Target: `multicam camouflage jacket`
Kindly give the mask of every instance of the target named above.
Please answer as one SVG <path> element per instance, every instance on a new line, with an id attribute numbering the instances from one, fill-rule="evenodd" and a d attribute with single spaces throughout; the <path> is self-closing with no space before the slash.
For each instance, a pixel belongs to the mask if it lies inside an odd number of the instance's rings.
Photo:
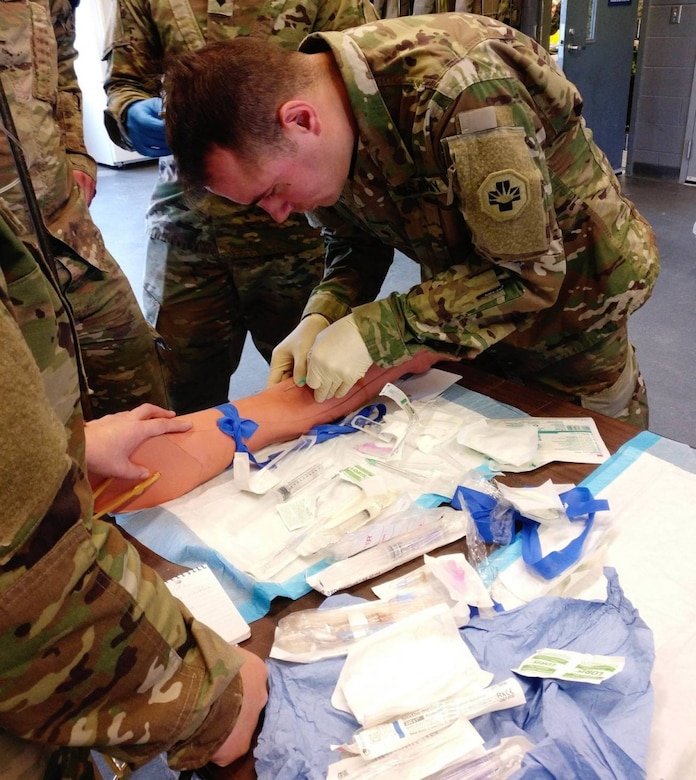
<path id="1" fill-rule="evenodd" d="M 378 19 L 370 0 L 285 0 L 272 4 L 256 0 L 118 0 L 113 26 L 107 35 L 105 58 L 107 63 L 105 86 L 109 102 L 104 122 L 112 140 L 123 148 L 132 149 L 126 126 L 127 109 L 133 102 L 159 96 L 162 88 L 162 75 L 168 59 L 201 47 L 208 42 L 243 36 L 269 36 L 281 46 L 295 49 L 306 35 L 315 30 L 340 30 Z M 213 251 L 215 245 L 227 250 L 237 259 L 248 259 L 258 255 L 284 254 L 296 248 L 297 253 L 319 241 L 318 233 L 310 228 L 302 215 L 296 215 L 282 226 L 275 223 L 261 209 L 237 206 L 212 195 L 194 204 L 184 197 L 173 160 L 160 157 L 160 173 L 148 212 L 148 224 L 151 237 L 203 253 Z"/>
<path id="2" fill-rule="evenodd" d="M 79 382 L 69 309 L 51 281 L 49 272 L 15 235 L 13 216 L 0 212 L 0 480 L 3 492 L 0 507 L 0 763 L 2 776 L 19 780 L 49 776 L 65 780 L 90 776 L 82 757 L 92 748 L 136 765 L 167 751 L 171 765 L 181 769 L 202 766 L 222 743 L 236 721 L 241 701 L 238 654 L 225 641 L 192 618 L 112 524 L 92 519 L 92 495 L 85 471 L 84 425 L 79 402 Z"/>
<path id="3" fill-rule="evenodd" d="M 353 313 L 373 359 L 382 366 L 395 364 L 423 347 L 472 359 L 495 344 L 512 358 L 513 370 L 535 365 L 537 370 L 587 351 L 625 325 L 626 318 L 648 298 L 660 268 L 653 230 L 621 194 L 619 182 L 582 121 L 582 99 L 540 45 L 495 20 L 463 13 L 387 19 L 343 33 L 314 33 L 300 47 L 307 52 L 330 50 L 339 66 L 357 122 L 359 139 L 353 171 L 337 205 L 314 214 L 315 222 L 335 230 L 328 248 L 329 269 L 305 308 L 336 320 L 364 296 L 360 287 L 384 272 L 360 243 L 368 233 L 420 263 L 423 282 L 408 291 L 358 307 Z"/>
<path id="4" fill-rule="evenodd" d="M 69 246 L 81 257 L 102 270 L 109 270 L 104 261 L 105 247 L 100 233 L 91 218 L 81 190 L 74 181 L 73 170 L 80 170 L 96 180 L 96 165 L 84 146 L 82 115 L 82 98 L 74 68 L 77 53 L 74 47 L 75 29 L 74 11 L 69 0 L 8 0 L 3 2 L 0 17 L 0 73 L 16 129 L 46 225 L 52 235 Z M 13 162 L 5 136 L 0 135 L 0 186 L 3 199 L 23 225 L 28 226 L 29 221 L 23 211 L 24 198 L 16 182 Z"/>

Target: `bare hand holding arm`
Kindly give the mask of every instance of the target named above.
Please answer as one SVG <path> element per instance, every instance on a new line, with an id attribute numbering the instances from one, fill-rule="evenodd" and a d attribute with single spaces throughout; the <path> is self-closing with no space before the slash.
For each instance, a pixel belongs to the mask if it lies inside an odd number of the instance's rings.
<path id="1" fill-rule="evenodd" d="M 148 439 L 167 433 L 187 432 L 193 426 L 190 421 L 176 418 L 175 412 L 150 404 L 143 404 L 132 410 L 105 416 L 85 424 L 86 448 L 86 462 L 90 474 L 125 479 L 144 479 L 151 475 L 149 470 L 132 462 L 129 457 L 137 447 Z"/>

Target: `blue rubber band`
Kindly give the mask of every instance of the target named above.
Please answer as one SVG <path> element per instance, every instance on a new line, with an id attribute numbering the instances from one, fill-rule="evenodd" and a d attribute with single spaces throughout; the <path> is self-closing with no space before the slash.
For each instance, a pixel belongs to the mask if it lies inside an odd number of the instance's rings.
<path id="1" fill-rule="evenodd" d="M 262 463 L 257 460 L 246 444 L 259 427 L 259 423 L 247 418 L 241 418 L 237 409 L 232 404 L 227 403 L 214 408 L 222 412 L 223 417 L 217 419 L 217 426 L 222 432 L 234 439 L 237 451 L 247 453 L 252 463 L 261 467 L 272 461 L 274 454 Z M 346 424 L 338 423 L 314 425 L 306 435 L 315 437 L 317 444 L 336 437 L 340 435 L 356 433 L 358 429 Z M 386 406 L 382 404 L 373 404 L 365 407 L 360 411 L 356 413 L 380 422 L 386 412 Z M 307 442 L 298 444 L 298 450 L 307 446 Z"/>
<path id="2" fill-rule="evenodd" d="M 310 429 L 309 434 L 316 435 L 317 444 L 340 435 L 357 433 L 360 429 L 343 422 L 337 423 L 322 424 L 314 426 Z M 381 422 L 386 412 L 386 404 L 377 403 L 371 404 L 356 412 L 350 415 L 351 419 L 357 416 L 361 416 L 376 422 Z"/>
<path id="3" fill-rule="evenodd" d="M 607 510 L 610 506 L 606 500 L 596 500 L 587 487 L 576 487 L 560 495 L 568 517 L 572 521 L 585 519 L 585 526 L 582 532 L 564 548 L 542 556 L 538 533 L 539 523 L 523 517 L 522 538 L 522 556 L 525 563 L 541 576 L 548 580 L 557 577 L 570 566 L 579 560 L 584 543 L 593 526 L 596 511 Z"/>
<path id="4" fill-rule="evenodd" d="M 230 403 L 214 407 L 223 413 L 223 417 L 217 419 L 217 425 L 221 432 L 231 437 L 235 442 L 237 452 L 241 452 L 248 453 L 251 461 L 255 464 L 259 465 L 253 454 L 250 452 L 246 443 L 256 431 L 260 425 L 254 421 L 246 418 L 241 418 L 237 409 Z"/>
<path id="5" fill-rule="evenodd" d="M 566 514 L 571 522 L 585 520 L 585 526 L 582 532 L 564 548 L 542 556 L 538 531 L 540 523 L 523 515 L 516 508 L 497 517 L 498 502 L 494 497 L 479 491 L 459 485 L 450 504 L 456 509 L 468 509 L 483 540 L 487 542 L 493 542 L 507 544 L 512 540 L 507 537 L 517 523 L 521 524 L 521 542 L 523 559 L 528 566 L 545 579 L 554 579 L 580 558 L 584 544 L 593 526 L 596 511 L 609 510 L 608 501 L 595 499 L 588 487 L 576 487 L 559 495 Z"/>

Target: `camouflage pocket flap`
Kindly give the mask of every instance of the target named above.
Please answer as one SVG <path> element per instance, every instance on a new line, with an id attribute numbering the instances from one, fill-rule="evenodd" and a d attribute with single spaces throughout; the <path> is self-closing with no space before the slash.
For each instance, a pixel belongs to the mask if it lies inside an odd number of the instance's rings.
<path id="1" fill-rule="evenodd" d="M 541 174 L 534 163 L 527 148 L 523 128 L 499 127 L 480 132 L 468 133 L 446 139 L 462 200 L 462 210 L 477 247 L 490 255 L 517 259 L 544 253 L 549 247 L 548 221 Z"/>

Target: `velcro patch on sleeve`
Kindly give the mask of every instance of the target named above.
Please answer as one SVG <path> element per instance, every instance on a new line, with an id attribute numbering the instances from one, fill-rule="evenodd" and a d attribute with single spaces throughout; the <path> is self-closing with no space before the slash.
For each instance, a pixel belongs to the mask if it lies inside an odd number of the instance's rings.
<path id="1" fill-rule="evenodd" d="M 542 177 L 527 148 L 523 128 L 497 127 L 482 132 L 466 133 L 446 139 L 463 203 L 463 213 L 478 248 L 493 255 L 511 257 L 528 256 L 545 252 L 549 247 L 548 215 L 545 204 Z"/>

